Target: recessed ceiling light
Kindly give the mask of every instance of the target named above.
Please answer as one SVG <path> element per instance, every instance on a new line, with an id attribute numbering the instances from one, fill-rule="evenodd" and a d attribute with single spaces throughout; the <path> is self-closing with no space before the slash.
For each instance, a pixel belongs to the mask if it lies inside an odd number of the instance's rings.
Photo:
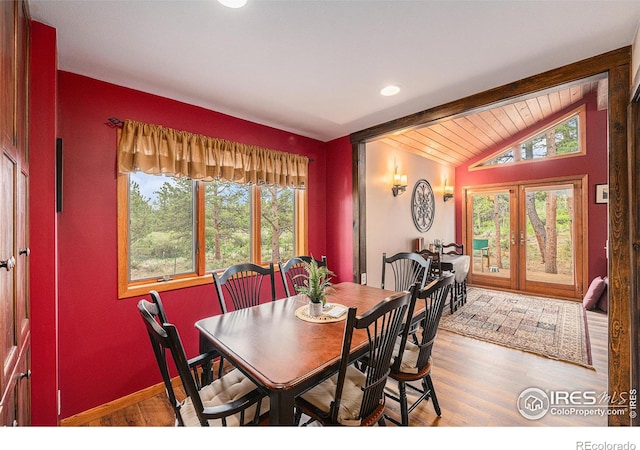
<path id="1" fill-rule="evenodd" d="M 397 86 L 393 85 L 389 85 L 380 90 L 380 94 L 384 96 L 391 96 L 395 95 L 400 92 L 400 88 Z"/>
<path id="2" fill-rule="evenodd" d="M 240 8 L 246 5 L 247 1 L 248 0 L 218 0 L 221 4 L 230 8 Z"/>

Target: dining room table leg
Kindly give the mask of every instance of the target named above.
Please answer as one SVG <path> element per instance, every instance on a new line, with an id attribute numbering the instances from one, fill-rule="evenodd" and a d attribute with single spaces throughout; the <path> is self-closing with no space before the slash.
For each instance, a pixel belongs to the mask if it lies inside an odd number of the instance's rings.
<path id="1" fill-rule="evenodd" d="M 295 396 L 291 391 L 285 390 L 277 390 L 269 392 L 270 405 L 269 418 L 270 425 L 275 426 L 291 426 L 295 425 L 294 413 L 295 411 Z"/>
<path id="2" fill-rule="evenodd" d="M 203 386 L 207 385 L 213 382 L 213 362 L 210 360 L 202 367 L 201 382 Z M 199 349 L 201 355 L 215 348 L 207 338 L 200 334 L 199 343 Z"/>

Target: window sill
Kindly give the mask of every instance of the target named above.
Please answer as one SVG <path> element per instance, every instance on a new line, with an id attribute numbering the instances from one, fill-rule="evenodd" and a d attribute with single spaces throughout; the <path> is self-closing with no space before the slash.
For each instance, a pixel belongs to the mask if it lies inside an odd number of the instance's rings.
<path id="1" fill-rule="evenodd" d="M 151 281 L 138 284 L 133 284 L 125 286 L 121 291 L 119 288 L 118 298 L 121 299 L 139 296 L 147 296 L 151 290 L 161 292 L 213 283 L 212 274 L 209 272 L 202 276 L 195 276 L 180 278 L 164 281 Z"/>

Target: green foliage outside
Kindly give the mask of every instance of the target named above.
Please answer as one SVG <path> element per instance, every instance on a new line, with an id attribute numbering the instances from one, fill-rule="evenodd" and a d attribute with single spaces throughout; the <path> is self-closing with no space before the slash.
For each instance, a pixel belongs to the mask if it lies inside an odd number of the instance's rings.
<path id="1" fill-rule="evenodd" d="M 552 146 L 548 146 L 546 133 L 544 132 L 509 149 L 483 164 L 485 166 L 511 163 L 515 161 L 521 161 L 546 158 L 553 156 L 577 153 L 580 151 L 579 133 L 579 121 L 578 116 L 575 116 L 556 126 L 553 130 L 553 134 L 555 137 L 555 150 L 551 155 L 547 150 Z"/>
<path id="2" fill-rule="evenodd" d="M 286 260 L 294 256 L 294 190 L 287 188 L 281 188 L 273 186 L 261 187 L 261 255 L 262 261 L 276 261 Z"/>
<path id="3" fill-rule="evenodd" d="M 129 280 L 156 278 L 195 271 L 196 239 L 196 229 L 194 213 L 196 209 L 195 182 L 186 178 L 176 178 L 135 173 L 130 175 L 129 208 Z M 205 270 L 224 269 L 230 265 L 250 261 L 252 241 L 251 187 L 231 182 L 207 182 L 205 186 L 205 244 Z M 294 194 L 292 189 L 285 188 L 261 187 L 261 243 L 263 261 L 275 261 L 292 257 L 294 250 Z"/>
<path id="4" fill-rule="evenodd" d="M 509 192 L 488 194 L 477 194 L 473 196 L 473 239 L 488 239 L 491 258 L 493 262 L 501 261 L 500 268 L 505 269 L 509 268 L 510 241 L 510 217 Z M 556 253 L 558 261 L 558 272 L 571 275 L 573 268 L 573 240 L 572 231 L 573 227 L 571 210 L 573 199 L 570 189 L 555 190 L 557 203 L 556 208 L 556 226 L 557 242 Z M 527 269 L 531 271 L 544 271 L 544 261 L 536 237 L 536 232 L 529 217 L 527 217 L 525 234 L 527 238 Z M 541 190 L 526 194 L 533 196 L 536 211 L 541 221 L 546 224 L 546 204 L 549 191 Z M 496 255 L 496 236 L 500 236 L 500 255 Z"/>
<path id="5" fill-rule="evenodd" d="M 205 184 L 205 270 L 223 269 L 231 265 L 250 261 L 251 238 L 250 187 L 231 182 L 213 182 Z"/>
<path id="6" fill-rule="evenodd" d="M 509 192 L 504 193 L 484 194 L 478 194 L 473 196 L 473 239 L 488 239 L 489 243 L 489 252 L 494 262 L 501 261 L 498 265 L 503 269 L 509 268 L 509 245 L 510 217 Z M 496 236 L 500 236 L 499 241 L 501 259 L 497 258 L 495 254 L 496 244 Z M 496 216 L 496 211 L 501 212 Z M 496 220 L 499 222 L 496 228 Z"/>
<path id="7" fill-rule="evenodd" d="M 141 193 L 139 183 L 135 181 L 130 182 L 130 206 L 129 210 L 130 228 L 130 280 L 141 279 L 194 271 L 194 227 L 193 210 L 194 194 L 191 180 L 184 179 L 166 178 L 166 180 L 154 194 L 154 199 L 147 198 Z"/>
<path id="8" fill-rule="evenodd" d="M 555 254 L 557 258 L 557 273 L 567 275 L 573 275 L 573 218 L 570 211 L 572 207 L 573 198 L 571 189 L 555 189 L 556 205 L 555 231 L 557 238 L 557 244 L 555 248 Z M 545 271 L 544 264 L 544 259 L 536 238 L 536 234 L 529 216 L 527 216 L 526 226 L 527 246 L 527 271 Z M 546 204 L 549 191 L 538 191 L 527 195 L 534 195 L 536 212 L 541 221 L 546 224 L 547 220 L 546 213 Z"/>

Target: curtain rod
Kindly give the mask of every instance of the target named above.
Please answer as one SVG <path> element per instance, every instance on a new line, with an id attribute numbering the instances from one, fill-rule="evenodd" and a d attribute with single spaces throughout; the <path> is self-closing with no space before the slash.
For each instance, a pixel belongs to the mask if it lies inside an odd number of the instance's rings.
<path id="1" fill-rule="evenodd" d="M 115 117 L 111 117 L 106 120 L 108 121 L 106 125 L 112 128 L 120 128 L 124 125 L 124 121 L 121 120 Z M 308 158 L 310 163 L 314 162 L 313 158 Z"/>
<path id="2" fill-rule="evenodd" d="M 124 124 L 124 122 L 119 119 L 114 117 L 111 117 L 107 119 L 109 121 L 105 124 L 108 126 L 112 128 L 122 128 L 122 127 Z"/>

